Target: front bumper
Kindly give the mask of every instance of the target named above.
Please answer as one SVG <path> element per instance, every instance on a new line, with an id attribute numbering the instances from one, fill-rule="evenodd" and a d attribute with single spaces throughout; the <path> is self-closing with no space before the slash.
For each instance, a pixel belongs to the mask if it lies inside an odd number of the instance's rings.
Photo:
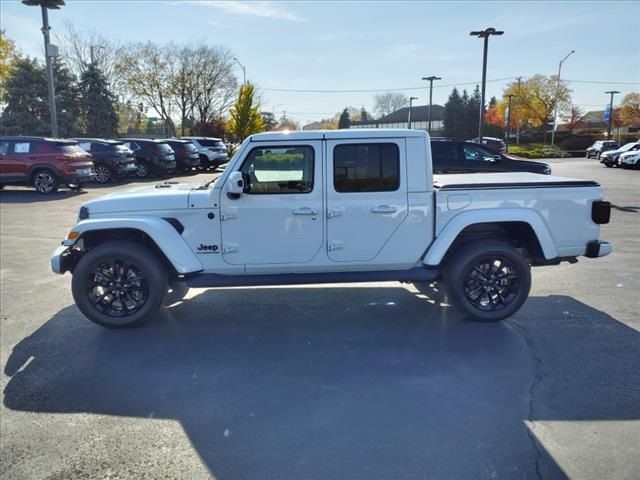
<path id="1" fill-rule="evenodd" d="M 69 270 L 73 254 L 71 250 L 71 247 L 62 245 L 56 248 L 52 255 L 50 260 L 51 264 L 51 268 L 54 273 L 58 274 L 62 274 Z"/>
<path id="2" fill-rule="evenodd" d="M 613 250 L 613 245 L 608 242 L 600 240 L 593 240 L 588 243 L 586 249 L 585 256 L 589 258 L 594 258 L 603 257 L 609 255 Z"/>
<path id="3" fill-rule="evenodd" d="M 67 174 L 61 176 L 61 183 L 65 184 L 69 184 L 76 185 L 93 181 L 95 177 L 95 173 L 92 169 L 90 174 L 81 174 L 83 175 L 75 174 Z"/>

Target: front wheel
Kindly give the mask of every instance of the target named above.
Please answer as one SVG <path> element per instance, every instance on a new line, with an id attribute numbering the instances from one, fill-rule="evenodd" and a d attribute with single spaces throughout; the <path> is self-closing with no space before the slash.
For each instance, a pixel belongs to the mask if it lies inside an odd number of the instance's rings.
<path id="1" fill-rule="evenodd" d="M 111 241 L 92 249 L 81 258 L 73 272 L 72 285 L 72 293 L 77 306 L 88 319 L 99 325 L 110 328 L 122 328 L 140 325 L 153 316 L 162 304 L 167 285 L 167 274 L 159 258 L 146 247 L 131 241 Z"/>
<path id="2" fill-rule="evenodd" d="M 445 287 L 448 298 L 454 306 L 474 320 L 489 322 L 502 320 L 514 314 L 527 299 L 531 284 L 530 266 L 526 258 L 511 245 L 497 241 L 470 242 L 454 254 L 445 267 L 444 273 Z"/>

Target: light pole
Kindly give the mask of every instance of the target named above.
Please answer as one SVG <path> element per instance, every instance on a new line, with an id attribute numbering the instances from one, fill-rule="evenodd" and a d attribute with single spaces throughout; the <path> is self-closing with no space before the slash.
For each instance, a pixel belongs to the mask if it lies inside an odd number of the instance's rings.
<path id="1" fill-rule="evenodd" d="M 615 94 L 619 94 L 621 92 L 617 91 L 607 91 L 606 94 L 610 94 L 609 115 L 607 133 L 607 139 L 609 140 L 611 137 L 611 130 L 613 115 L 613 98 Z"/>
<path id="2" fill-rule="evenodd" d="M 506 124 L 505 141 L 506 153 L 508 153 L 509 135 L 511 130 L 510 126 L 511 114 L 511 98 L 517 96 L 514 94 L 510 94 L 506 95 L 508 99 L 508 103 L 506 119 Z"/>
<path id="3" fill-rule="evenodd" d="M 413 100 L 417 100 L 419 98 L 415 97 L 410 97 L 409 101 L 410 103 L 408 117 L 408 129 L 411 129 L 412 127 L 411 122 L 412 124 L 412 116 Z"/>
<path id="4" fill-rule="evenodd" d="M 429 81 L 429 96 L 428 119 L 428 131 L 429 135 L 431 133 L 432 105 L 432 99 L 433 81 L 443 79 L 440 77 L 434 76 L 431 76 L 427 77 L 422 77 L 422 81 L 423 80 Z"/>
<path id="5" fill-rule="evenodd" d="M 235 57 L 233 57 L 233 60 L 239 65 L 243 72 L 243 85 L 246 85 L 246 70 L 244 65 Z"/>
<path id="6" fill-rule="evenodd" d="M 53 76 L 53 65 L 52 58 L 57 56 L 57 47 L 50 44 L 50 36 L 49 34 L 50 28 L 48 20 L 48 9 L 59 9 L 65 4 L 65 0 L 22 0 L 23 4 L 29 6 L 40 6 L 42 14 L 42 31 L 44 38 L 46 67 L 47 69 L 47 79 L 48 87 L 51 130 L 53 138 L 58 137 L 58 130 L 55 97 L 55 90 Z"/>
<path id="7" fill-rule="evenodd" d="M 554 109 L 554 122 L 552 132 L 551 142 L 551 146 L 555 145 L 554 144 L 555 138 L 555 133 L 557 126 L 557 116 L 558 98 L 560 87 L 560 80 L 561 70 L 562 64 L 576 51 L 573 50 L 563 58 L 559 63 L 558 75 L 557 80 L 556 95 Z M 546 132 L 546 127 L 545 130 Z"/>
<path id="8" fill-rule="evenodd" d="M 482 144 L 483 132 L 484 108 L 485 99 L 486 83 L 487 55 L 488 51 L 488 40 L 491 35 L 500 36 L 505 33 L 502 31 L 498 31 L 494 28 L 488 28 L 481 31 L 473 31 L 469 33 L 473 36 L 484 39 L 483 60 L 482 81 L 481 96 L 481 100 L 479 116 L 478 138 L 478 142 Z"/>

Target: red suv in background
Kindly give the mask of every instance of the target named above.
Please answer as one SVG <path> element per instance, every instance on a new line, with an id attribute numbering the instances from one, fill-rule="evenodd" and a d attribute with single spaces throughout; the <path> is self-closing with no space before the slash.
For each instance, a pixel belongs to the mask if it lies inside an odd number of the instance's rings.
<path id="1" fill-rule="evenodd" d="M 94 167 L 90 155 L 79 147 L 76 141 L 38 137 L 17 137 L 0 137 L 0 188 L 9 185 L 33 185 L 39 193 L 48 194 L 55 192 L 61 184 L 65 184 L 71 188 L 77 188 L 83 183 L 94 180 Z"/>

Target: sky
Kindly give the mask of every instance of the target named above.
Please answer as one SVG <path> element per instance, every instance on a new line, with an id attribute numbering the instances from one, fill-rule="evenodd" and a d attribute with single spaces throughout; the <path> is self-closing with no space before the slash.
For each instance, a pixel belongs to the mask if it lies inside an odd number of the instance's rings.
<path id="1" fill-rule="evenodd" d="M 315 1 L 282 2 L 117 0 L 67 0 L 63 9 L 49 13 L 53 32 L 63 33 L 65 21 L 79 28 L 92 28 L 112 39 L 182 44 L 198 41 L 227 46 L 245 67 L 247 78 L 258 86 L 264 110 L 283 112 L 303 124 L 331 116 L 348 106 L 372 110 L 376 93 L 400 89 L 404 93 L 418 98 L 413 105 L 425 105 L 428 100 L 424 76 L 436 75 L 443 78 L 434 84 L 433 103 L 443 105 L 454 86 L 471 90 L 480 82 L 482 69 L 482 40 L 469 35 L 470 31 L 493 27 L 506 33 L 489 41 L 487 97 L 501 97 L 505 84 L 520 76 L 527 77 L 537 74 L 557 75 L 559 61 L 574 49 L 574 54 L 563 63 L 561 77 L 570 81 L 573 102 L 585 111 L 602 109 L 609 100 L 606 90 L 618 90 L 614 105 L 627 93 L 640 90 L 640 2 L 585 2 L 527 2 Z M 0 0 L 0 26 L 24 54 L 41 57 L 43 51 L 39 8 L 28 7 L 15 0 Z M 369 90 L 365 92 L 338 92 L 334 90 Z M 238 66 L 237 75 L 242 79 L 242 72 Z"/>

